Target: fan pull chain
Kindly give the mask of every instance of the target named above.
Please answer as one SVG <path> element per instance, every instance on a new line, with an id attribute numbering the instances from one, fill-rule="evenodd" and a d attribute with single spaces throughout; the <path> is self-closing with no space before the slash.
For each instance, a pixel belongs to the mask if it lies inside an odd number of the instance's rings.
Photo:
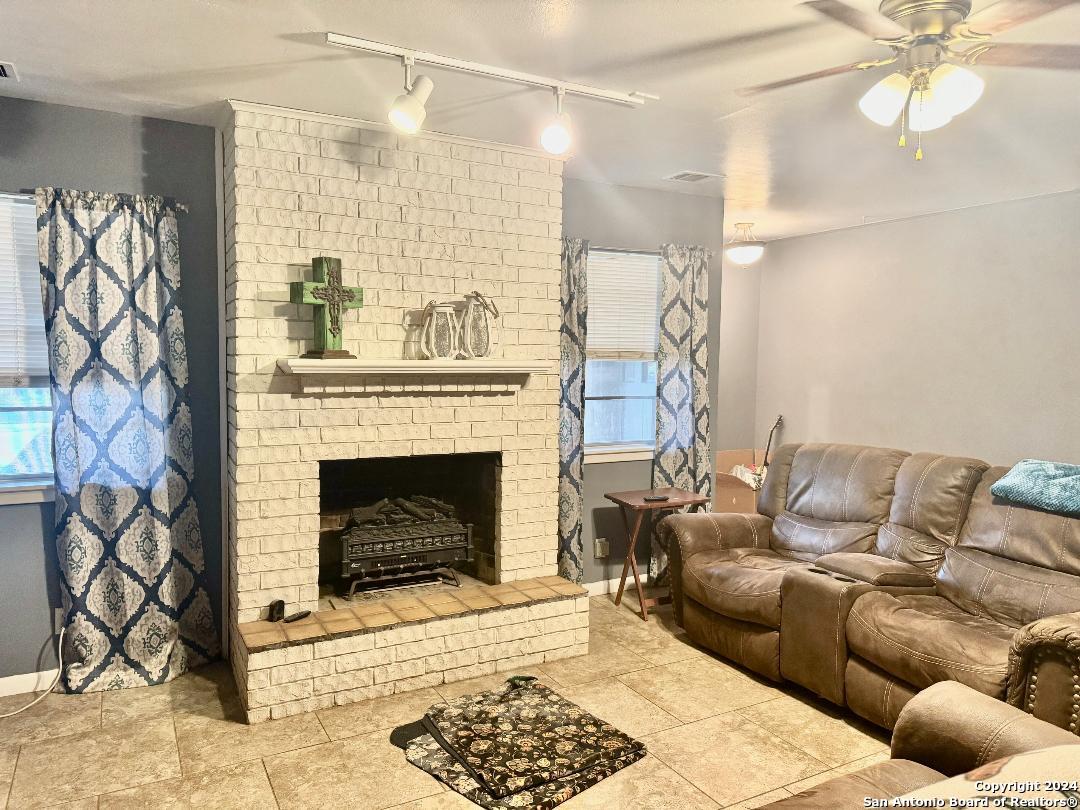
<path id="1" fill-rule="evenodd" d="M 915 161 L 923 161 L 923 156 L 922 139 L 923 131 L 921 128 L 918 132 L 917 143 L 917 149 L 915 155 Z M 920 92 L 919 103 L 920 113 L 923 113 L 923 105 L 925 96 L 925 92 Z M 925 117 L 923 114 L 922 118 L 925 122 Z"/>
<path id="2" fill-rule="evenodd" d="M 898 146 L 902 148 L 906 146 L 907 141 L 906 136 L 906 125 L 907 103 L 905 103 L 901 113 L 901 125 L 900 134 L 898 142 Z"/>

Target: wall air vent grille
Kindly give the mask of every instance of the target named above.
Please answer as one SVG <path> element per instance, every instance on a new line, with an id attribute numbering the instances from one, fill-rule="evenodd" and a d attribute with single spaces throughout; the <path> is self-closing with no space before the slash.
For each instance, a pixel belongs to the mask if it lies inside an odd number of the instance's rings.
<path id="1" fill-rule="evenodd" d="M 0 80 L 11 80 L 18 81 L 19 77 L 14 64 L 9 62 L 4 62 L 0 61 Z"/>
<path id="2" fill-rule="evenodd" d="M 690 183 L 697 183 L 708 180 L 721 178 L 724 175 L 690 170 L 684 170 L 662 178 L 666 180 Z"/>

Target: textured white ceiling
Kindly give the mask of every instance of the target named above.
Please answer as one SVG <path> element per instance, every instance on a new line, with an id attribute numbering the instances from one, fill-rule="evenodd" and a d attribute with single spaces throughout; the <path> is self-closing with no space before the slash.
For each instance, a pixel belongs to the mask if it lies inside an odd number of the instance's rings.
<path id="1" fill-rule="evenodd" d="M 328 48 L 321 34 L 332 31 L 622 90 L 640 89 L 663 97 L 640 110 L 573 99 L 567 105 L 577 128 L 576 156 L 566 165 L 569 177 L 726 197 L 728 222 L 754 220 L 759 237 L 774 238 L 1080 187 L 1080 72 L 982 67 L 988 90 L 976 108 L 925 139 L 926 160 L 920 163 L 895 146 L 895 133 L 873 126 L 857 112 L 855 101 L 883 72 L 861 73 L 800 85 L 748 101 L 734 89 L 888 52 L 883 48 L 786 0 L 251 0 L 3 0 L 0 59 L 17 63 L 23 81 L 0 89 L 8 95 L 200 123 L 215 122 L 221 99 L 233 98 L 379 120 L 400 88 L 402 74 L 393 59 Z M 533 145 L 553 102 L 546 92 L 425 67 L 436 83 L 426 126 L 435 131 Z M 1080 43 L 1080 4 L 1016 29 L 1000 40 Z M 727 177 L 691 187 L 661 179 L 684 168 L 722 173 Z M 849 0 L 872 11 L 876 0 Z"/>

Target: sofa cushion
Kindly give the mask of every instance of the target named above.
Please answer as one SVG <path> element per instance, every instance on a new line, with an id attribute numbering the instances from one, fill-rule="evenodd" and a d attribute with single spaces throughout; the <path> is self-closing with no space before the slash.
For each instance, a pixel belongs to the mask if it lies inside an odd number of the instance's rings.
<path id="1" fill-rule="evenodd" d="M 926 766 L 909 760 L 896 759 L 873 764 L 856 772 L 839 776 L 814 786 L 793 796 L 762 806 L 762 810 L 835 810 L 839 808 L 859 808 L 868 806 L 868 800 L 873 799 L 883 800 L 945 780 L 944 775 Z"/>
<path id="2" fill-rule="evenodd" d="M 785 571 L 792 567 L 806 567 L 807 563 L 780 555 L 768 549 L 738 548 L 697 553 L 683 564 L 683 588 L 686 595 L 717 613 L 733 618 L 779 629 L 781 618 L 780 600 L 782 579 Z"/>
<path id="3" fill-rule="evenodd" d="M 802 445 L 798 444 L 784 444 L 772 452 L 768 460 L 768 469 L 766 477 L 757 498 L 757 508 L 759 513 L 774 518 L 786 508 L 787 493 L 791 467 L 795 455 Z"/>
<path id="4" fill-rule="evenodd" d="M 980 614 L 1007 625 L 1018 627 L 1043 617 L 1080 611 L 1080 577 L 1071 574 L 1027 564 L 965 547 L 947 550 L 944 564 L 938 573 L 938 592 L 965 611 Z"/>
<path id="5" fill-rule="evenodd" d="M 888 520 L 893 496 L 895 479 L 902 462 L 909 454 L 903 451 L 857 445 L 831 444 L 803 444 L 794 455 L 789 476 L 785 508 L 788 512 L 819 520 L 881 524 Z"/>
<path id="6" fill-rule="evenodd" d="M 967 613 L 942 597 L 929 595 L 895 595 L 872 591 L 856 600 L 849 615 L 846 630 L 849 649 L 885 671 L 921 689 L 942 680 L 954 680 L 994 697 L 1004 698 L 1009 649 L 1013 636 L 1013 629 L 989 619 Z"/>
<path id="7" fill-rule="evenodd" d="M 785 511 L 779 514 L 773 522 L 771 545 L 773 549 L 784 555 L 813 562 L 821 555 L 838 552 L 866 552 L 871 548 L 878 528 L 875 524 L 856 522 L 841 522 L 811 518 Z"/>
<path id="8" fill-rule="evenodd" d="M 961 548 L 977 550 L 1015 561 L 1080 576 L 1080 518 L 1064 516 L 1024 506 L 993 496 L 989 488 L 1009 470 L 1004 467 L 994 467 L 984 473 L 976 490 L 957 545 Z"/>
<path id="9" fill-rule="evenodd" d="M 896 476 L 895 491 L 888 522 L 879 531 L 874 550 L 878 555 L 911 563 L 932 572 L 941 566 L 946 548 L 956 543 L 975 489 L 988 465 L 979 460 L 928 453 L 915 453 L 904 460 Z"/>

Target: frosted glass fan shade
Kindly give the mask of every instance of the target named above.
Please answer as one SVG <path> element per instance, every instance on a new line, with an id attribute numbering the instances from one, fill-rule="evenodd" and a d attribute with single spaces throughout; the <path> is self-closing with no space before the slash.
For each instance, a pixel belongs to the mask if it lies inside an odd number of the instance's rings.
<path id="1" fill-rule="evenodd" d="M 930 89 L 933 94 L 935 102 L 939 104 L 953 117 L 968 110 L 980 99 L 985 86 L 984 81 L 972 71 L 956 65 L 946 63 L 938 66 L 930 76 Z"/>
<path id="2" fill-rule="evenodd" d="M 925 132 L 934 130 L 944 126 L 952 120 L 953 116 L 938 96 L 932 90 L 914 91 L 909 104 L 907 123 L 910 130 L 914 132 Z"/>
<path id="3" fill-rule="evenodd" d="M 909 95 L 911 83 L 907 76 L 898 72 L 890 75 L 875 84 L 860 100 L 858 104 L 860 110 L 867 118 L 878 125 L 887 127 L 893 125 L 899 116 Z"/>

